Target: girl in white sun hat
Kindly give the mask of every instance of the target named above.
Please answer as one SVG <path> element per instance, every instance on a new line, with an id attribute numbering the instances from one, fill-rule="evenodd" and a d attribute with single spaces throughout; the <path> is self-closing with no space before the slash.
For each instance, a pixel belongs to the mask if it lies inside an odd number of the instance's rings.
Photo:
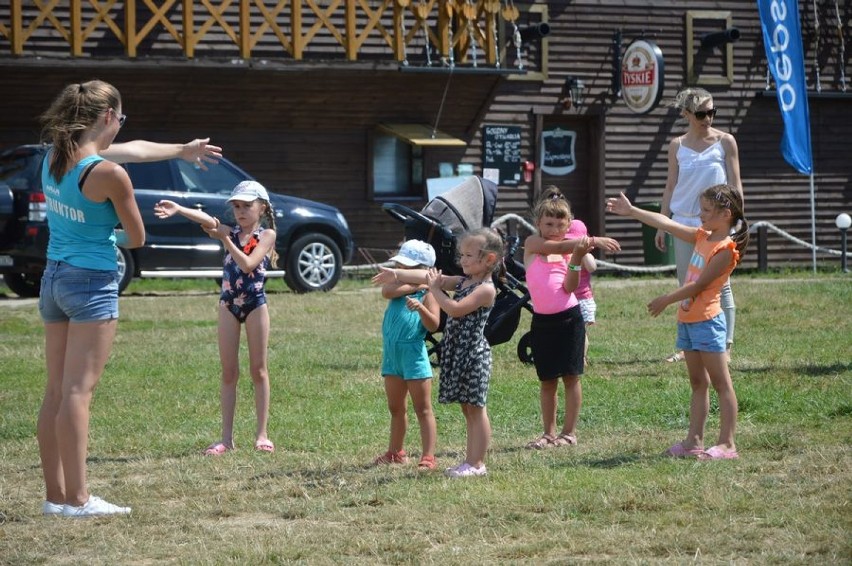
<path id="1" fill-rule="evenodd" d="M 436 423 L 431 403 L 431 385 L 433 375 L 425 342 L 426 333 L 437 331 L 440 321 L 440 307 L 425 284 L 407 284 L 395 279 L 382 285 L 382 296 L 389 300 L 385 313 L 382 327 L 383 343 L 382 372 L 389 411 L 391 415 L 391 428 L 388 450 L 374 460 L 375 465 L 407 462 L 407 456 L 403 447 L 407 426 L 407 396 L 411 396 L 420 429 L 422 450 L 418 468 L 422 470 L 430 470 L 435 468 Z M 426 269 L 434 266 L 436 257 L 432 246 L 419 240 L 407 240 L 396 255 L 391 259 L 399 269 Z"/>
<path id="2" fill-rule="evenodd" d="M 266 270 L 275 266 L 278 257 L 275 251 L 276 227 L 273 210 L 266 189 L 257 181 L 243 181 L 234 188 L 229 199 L 237 225 L 233 227 L 221 224 L 219 220 L 199 210 L 187 208 L 168 200 L 161 200 L 155 207 L 155 214 L 163 219 L 179 214 L 199 224 L 210 237 L 221 241 L 226 251 L 224 262 L 218 317 L 218 338 L 222 377 L 221 387 L 222 437 L 204 451 L 204 455 L 219 456 L 234 449 L 233 428 L 239 372 L 239 349 L 241 326 L 245 323 L 257 416 L 255 450 L 263 452 L 274 452 L 274 445 L 267 435 L 270 392 L 268 369 L 268 344 L 270 324 L 265 292 Z"/>

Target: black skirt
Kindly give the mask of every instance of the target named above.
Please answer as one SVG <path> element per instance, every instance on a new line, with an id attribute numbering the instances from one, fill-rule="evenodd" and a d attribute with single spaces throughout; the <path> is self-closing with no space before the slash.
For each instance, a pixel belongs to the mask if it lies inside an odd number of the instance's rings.
<path id="1" fill-rule="evenodd" d="M 583 374 L 584 366 L 585 326 L 580 307 L 576 305 L 562 312 L 553 314 L 533 314 L 531 326 L 531 347 L 533 359 L 539 379 L 543 381 L 559 378 L 565 376 L 578 376 Z"/>

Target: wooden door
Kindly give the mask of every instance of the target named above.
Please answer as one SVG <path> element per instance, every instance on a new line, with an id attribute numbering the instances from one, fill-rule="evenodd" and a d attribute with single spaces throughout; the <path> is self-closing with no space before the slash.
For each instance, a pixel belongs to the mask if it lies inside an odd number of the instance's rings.
<path id="1" fill-rule="evenodd" d="M 544 188 L 550 185 L 556 185 L 570 202 L 574 216 L 584 221 L 592 234 L 600 234 L 603 214 L 601 209 L 603 186 L 600 163 L 602 136 L 601 121 L 594 117 L 574 115 L 550 115 L 542 117 L 537 134 L 537 163 L 540 171 L 536 191 L 536 200 Z"/>

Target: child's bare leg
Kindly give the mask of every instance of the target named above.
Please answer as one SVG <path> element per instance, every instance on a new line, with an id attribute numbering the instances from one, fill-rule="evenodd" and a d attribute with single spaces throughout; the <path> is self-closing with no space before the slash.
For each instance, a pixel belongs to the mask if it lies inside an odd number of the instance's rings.
<path id="1" fill-rule="evenodd" d="M 544 381 L 540 381 L 540 404 L 542 415 L 544 434 L 554 437 L 556 433 L 556 413 L 559 379 L 551 379 Z"/>
<path id="2" fill-rule="evenodd" d="M 268 308 L 265 304 L 251 312 L 245 321 L 251 375 L 254 388 L 257 422 L 256 441 L 268 440 L 268 421 L 270 402 L 270 386 L 268 368 L 268 342 L 270 327 Z"/>
<path id="3" fill-rule="evenodd" d="M 710 380 L 703 362 L 701 352 L 693 351 L 686 351 L 685 355 L 692 393 L 691 397 L 689 423 L 689 429 L 686 439 L 681 443 L 685 449 L 704 448 L 703 437 L 710 406 L 709 394 Z"/>
<path id="4" fill-rule="evenodd" d="M 483 466 L 486 453 L 490 443 L 491 435 L 491 428 L 489 419 L 487 414 L 486 407 L 480 407 L 468 404 L 462 404 L 462 410 L 466 420 L 467 434 L 467 448 L 465 462 L 471 466 L 478 468 Z"/>
<path id="5" fill-rule="evenodd" d="M 434 456 L 437 432 L 436 422 L 433 411 L 431 401 L 431 379 L 407 380 L 408 392 L 410 393 L 420 429 L 422 452 L 421 456 Z"/>
<path id="6" fill-rule="evenodd" d="M 407 398 L 408 388 L 405 381 L 401 377 L 388 375 L 384 379 L 384 384 L 387 400 L 388 407 L 391 417 L 390 436 L 388 450 L 396 454 L 404 448 L 404 440 L 407 429 Z"/>
<path id="7" fill-rule="evenodd" d="M 730 375 L 725 353 L 713 353 L 703 352 L 702 357 L 703 361 L 709 372 L 709 378 L 718 396 L 720 417 L 720 430 L 717 444 L 731 451 L 735 450 L 735 444 L 734 440 L 738 413 L 738 403 Z"/>
<path id="8" fill-rule="evenodd" d="M 220 360 L 222 371 L 221 378 L 220 399 L 222 418 L 222 435 L 221 442 L 228 448 L 234 448 L 233 430 L 236 402 L 237 383 L 239 376 L 239 362 L 238 358 L 240 335 L 241 331 L 239 321 L 224 307 L 219 308 L 219 325 L 218 335 Z"/>
<path id="9" fill-rule="evenodd" d="M 565 387 L 565 413 L 564 422 L 561 433 L 565 435 L 575 435 L 576 428 L 582 403 L 582 388 L 579 376 L 565 375 L 562 380 Z"/>

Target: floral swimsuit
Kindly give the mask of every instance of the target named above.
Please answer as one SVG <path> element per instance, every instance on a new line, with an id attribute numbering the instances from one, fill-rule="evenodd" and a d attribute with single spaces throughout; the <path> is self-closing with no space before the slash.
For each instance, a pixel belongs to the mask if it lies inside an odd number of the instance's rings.
<path id="1" fill-rule="evenodd" d="M 270 264 L 269 258 L 265 257 L 251 273 L 245 273 L 233 259 L 229 252 L 224 259 L 220 305 L 226 307 L 237 319 L 241 323 L 245 321 L 250 313 L 267 302 L 264 288 L 267 270 Z M 240 236 L 241 230 L 238 226 L 233 229 L 230 239 L 248 255 L 258 244 L 263 228 L 260 228 L 252 233 L 251 237 L 245 245 L 240 245 Z"/>

